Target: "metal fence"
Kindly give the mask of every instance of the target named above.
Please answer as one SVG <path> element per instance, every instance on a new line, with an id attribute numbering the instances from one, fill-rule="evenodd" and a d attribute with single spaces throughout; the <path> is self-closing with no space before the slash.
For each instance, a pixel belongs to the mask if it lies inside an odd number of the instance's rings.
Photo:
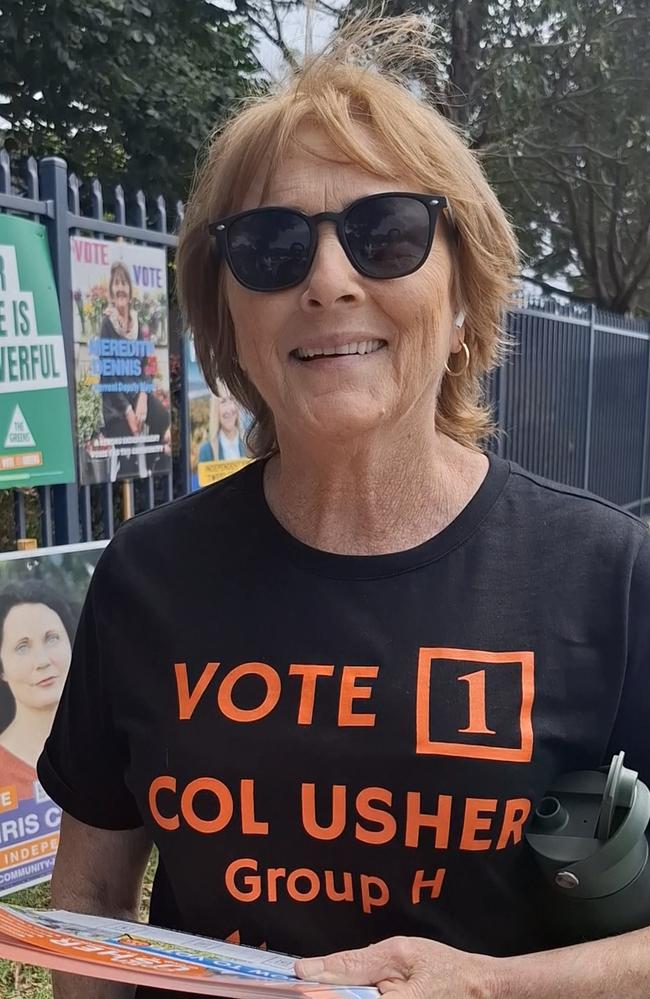
<path id="1" fill-rule="evenodd" d="M 168 231 L 166 206 L 163 196 L 157 198 L 152 213 L 153 225 L 149 225 L 149 214 L 145 194 L 139 190 L 128 203 L 120 185 L 110 191 L 107 205 L 100 181 L 94 179 L 84 191 L 90 214 L 81 214 L 81 183 L 75 175 L 68 172 L 66 163 L 58 157 L 46 157 L 38 163 L 31 157 L 27 162 L 23 176 L 12 177 L 10 159 L 4 149 L 0 153 L 0 211 L 29 217 L 46 226 L 58 295 L 66 355 L 73 433 L 76 426 L 74 390 L 75 385 L 70 237 L 76 235 L 127 240 L 138 244 L 174 249 L 178 238 Z M 155 478 L 80 487 L 74 484 L 13 491 L 15 538 L 21 538 L 27 535 L 28 507 L 34 498 L 38 504 L 38 542 L 47 546 L 112 537 L 116 519 L 120 520 L 172 498 L 173 491 L 172 474 Z M 182 215 L 182 205 L 175 206 L 174 229 Z M 30 535 L 36 533 L 31 517 Z"/>
<path id="2" fill-rule="evenodd" d="M 650 500 L 649 426 L 650 416 L 650 321 L 603 312 L 592 305 L 563 305 L 553 301 L 529 301 L 524 307 L 507 313 L 507 326 L 514 345 L 508 360 L 496 373 L 491 389 L 500 433 L 494 448 L 529 470 L 553 480 L 591 491 L 643 517 Z"/>
<path id="3" fill-rule="evenodd" d="M 491 376 L 489 390 L 500 432 L 492 446 L 498 453 L 545 477 L 592 491 L 642 516 L 650 503 L 650 322 L 604 313 L 589 305 L 563 304 L 550 300 L 535 300 L 505 314 L 512 345 L 508 360 Z M 142 190 L 128 202 L 120 185 L 110 192 L 106 204 L 101 184 L 96 179 L 83 189 L 89 214 L 81 214 L 81 183 L 60 158 L 28 159 L 23 175 L 12 178 L 9 156 L 0 151 L 0 210 L 29 217 L 46 225 L 58 293 L 66 353 L 72 427 L 76 427 L 70 236 L 77 234 L 125 240 L 174 250 L 178 237 L 168 231 L 165 200 L 158 196 L 151 216 Z M 37 509 L 37 524 L 30 518 L 30 533 L 43 545 L 57 545 L 112 536 L 118 521 L 188 490 L 189 475 L 185 432 L 175 474 L 120 483 L 85 486 L 67 485 L 12 491 L 13 540 L 27 536 L 29 510 Z M 187 430 L 187 402 L 182 389 L 176 404 L 182 431 Z M 175 205 L 173 230 L 182 216 L 182 204 Z"/>

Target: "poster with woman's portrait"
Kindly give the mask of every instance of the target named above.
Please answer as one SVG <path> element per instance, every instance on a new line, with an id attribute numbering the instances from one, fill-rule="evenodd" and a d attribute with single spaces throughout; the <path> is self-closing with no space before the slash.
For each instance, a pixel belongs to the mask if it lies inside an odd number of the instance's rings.
<path id="1" fill-rule="evenodd" d="M 251 416 L 233 397 L 227 386 L 220 379 L 217 383 L 217 394 L 212 393 L 205 381 L 197 359 L 192 337 L 188 335 L 185 339 L 185 370 L 186 388 L 189 407 L 189 431 L 190 485 L 192 490 L 219 480 L 239 470 L 251 459 L 245 438 L 251 425 Z"/>
<path id="2" fill-rule="evenodd" d="M 58 844 L 61 810 L 47 795 L 37 779 L 36 764 L 50 730 L 68 672 L 76 627 L 91 576 L 106 542 L 86 544 L 2 555 L 0 563 L 0 897 L 46 880 L 51 876 Z"/>
<path id="3" fill-rule="evenodd" d="M 148 476 L 171 471 L 171 430 L 168 351 L 169 345 L 166 256 L 164 249 L 73 236 L 71 245 L 79 462 L 81 484 L 87 484 Z"/>

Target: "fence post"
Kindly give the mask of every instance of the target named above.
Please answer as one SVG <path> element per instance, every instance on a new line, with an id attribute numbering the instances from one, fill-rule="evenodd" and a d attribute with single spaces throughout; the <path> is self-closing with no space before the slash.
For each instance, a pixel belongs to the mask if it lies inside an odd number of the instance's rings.
<path id="1" fill-rule="evenodd" d="M 179 341 L 181 346 L 180 355 L 180 451 L 182 486 L 183 493 L 188 494 L 191 490 L 191 457 L 190 453 L 191 421 L 189 398 L 189 354 L 191 331 L 185 328 L 184 317 L 181 316 L 181 330 Z M 179 231 L 184 219 L 185 210 L 183 202 L 179 200 L 176 203 L 176 214 L 174 230 Z"/>
<path id="2" fill-rule="evenodd" d="M 589 346 L 588 379 L 586 424 L 585 439 L 584 473 L 583 486 L 585 490 L 589 490 L 592 426 L 594 373 L 595 357 L 595 339 L 596 307 L 592 303 L 590 309 Z"/>
<path id="3" fill-rule="evenodd" d="M 180 454 L 183 487 L 184 493 L 189 493 L 191 489 L 190 449 L 191 425 L 190 410 L 188 389 L 189 385 L 189 371 L 190 333 L 186 330 L 182 330 L 179 340 L 181 345 L 180 358 Z"/>
<path id="4" fill-rule="evenodd" d="M 102 515 L 102 520 L 104 536 L 108 539 L 112 538 L 114 531 L 113 487 L 111 481 L 100 483 L 100 487 Z M 94 178 L 91 183 L 91 214 L 94 219 L 103 220 L 104 216 L 103 189 L 98 178 Z M 93 233 L 100 240 L 105 238 L 102 234 Z"/>
<path id="5" fill-rule="evenodd" d="M 507 385 L 507 380 L 506 366 L 508 359 L 502 358 L 500 364 L 495 373 L 497 381 L 496 388 L 496 413 L 498 433 L 497 444 L 497 453 L 499 457 L 504 458 L 506 449 L 505 444 L 506 427 L 507 419 L 506 415 Z M 511 337 L 513 314 L 510 310 L 504 313 L 504 322 L 508 336 Z"/>
<path id="6" fill-rule="evenodd" d="M 156 229 L 160 232 L 167 233 L 167 216 L 166 203 L 163 196 L 159 195 L 156 199 Z M 168 369 L 170 377 L 171 334 L 170 297 L 170 290 L 168 286 L 167 297 L 167 333 Z M 173 452 L 171 458 L 171 470 L 164 477 L 166 498 L 167 502 L 173 499 Z M 171 391 L 171 380 L 170 383 L 169 403 L 170 423 L 170 442 L 171 440 L 171 420 L 172 414 Z M 168 272 L 169 268 L 168 252 L 165 248 L 165 265 Z M 153 507 L 153 479 L 150 479 L 150 493 Z M 144 223 L 146 227 L 146 217 Z"/>
<path id="7" fill-rule="evenodd" d="M 639 514 L 639 517 L 643 517 L 645 512 L 647 463 L 647 455 L 650 432 L 650 331 L 646 343 L 646 348 L 647 352 L 646 363 L 645 405 L 642 462 Z"/>
<path id="8" fill-rule="evenodd" d="M 49 244 L 58 296 L 64 344 L 70 406 L 70 414 L 75 464 L 77 468 L 75 377 L 70 248 L 68 218 L 67 163 L 59 157 L 46 157 L 40 161 L 40 177 L 41 197 L 52 204 L 52 213 L 46 220 Z M 80 538 L 78 491 L 76 481 L 74 484 L 60 485 L 52 487 L 55 536 L 56 544 L 77 543 Z"/>

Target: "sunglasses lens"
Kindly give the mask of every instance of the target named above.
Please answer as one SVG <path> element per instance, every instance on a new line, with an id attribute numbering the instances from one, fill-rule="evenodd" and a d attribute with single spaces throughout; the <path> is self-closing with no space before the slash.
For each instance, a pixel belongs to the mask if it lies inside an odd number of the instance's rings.
<path id="1" fill-rule="evenodd" d="M 307 275 L 310 261 L 311 235 L 309 226 L 301 216 L 289 210 L 271 208 L 252 212 L 233 223 L 228 230 L 228 246 L 231 268 L 236 278 L 245 285 L 255 290 L 264 291 L 277 290 L 300 283 Z"/>
<path id="2" fill-rule="evenodd" d="M 410 273 L 422 264 L 428 252 L 432 237 L 429 211 L 425 204 L 411 197 L 387 195 L 362 201 L 348 214 L 344 228 L 349 250 L 359 268 L 368 276 L 378 278 L 395 278 Z"/>

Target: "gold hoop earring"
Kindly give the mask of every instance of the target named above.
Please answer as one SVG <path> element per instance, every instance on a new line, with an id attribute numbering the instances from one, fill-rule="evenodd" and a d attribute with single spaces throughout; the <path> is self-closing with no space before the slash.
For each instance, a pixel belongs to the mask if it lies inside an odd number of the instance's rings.
<path id="1" fill-rule="evenodd" d="M 461 345 L 465 355 L 465 363 L 463 368 L 458 371 L 451 370 L 446 361 L 444 367 L 446 373 L 452 377 L 459 377 L 467 372 L 470 362 L 470 351 L 465 341 L 462 341 Z"/>

